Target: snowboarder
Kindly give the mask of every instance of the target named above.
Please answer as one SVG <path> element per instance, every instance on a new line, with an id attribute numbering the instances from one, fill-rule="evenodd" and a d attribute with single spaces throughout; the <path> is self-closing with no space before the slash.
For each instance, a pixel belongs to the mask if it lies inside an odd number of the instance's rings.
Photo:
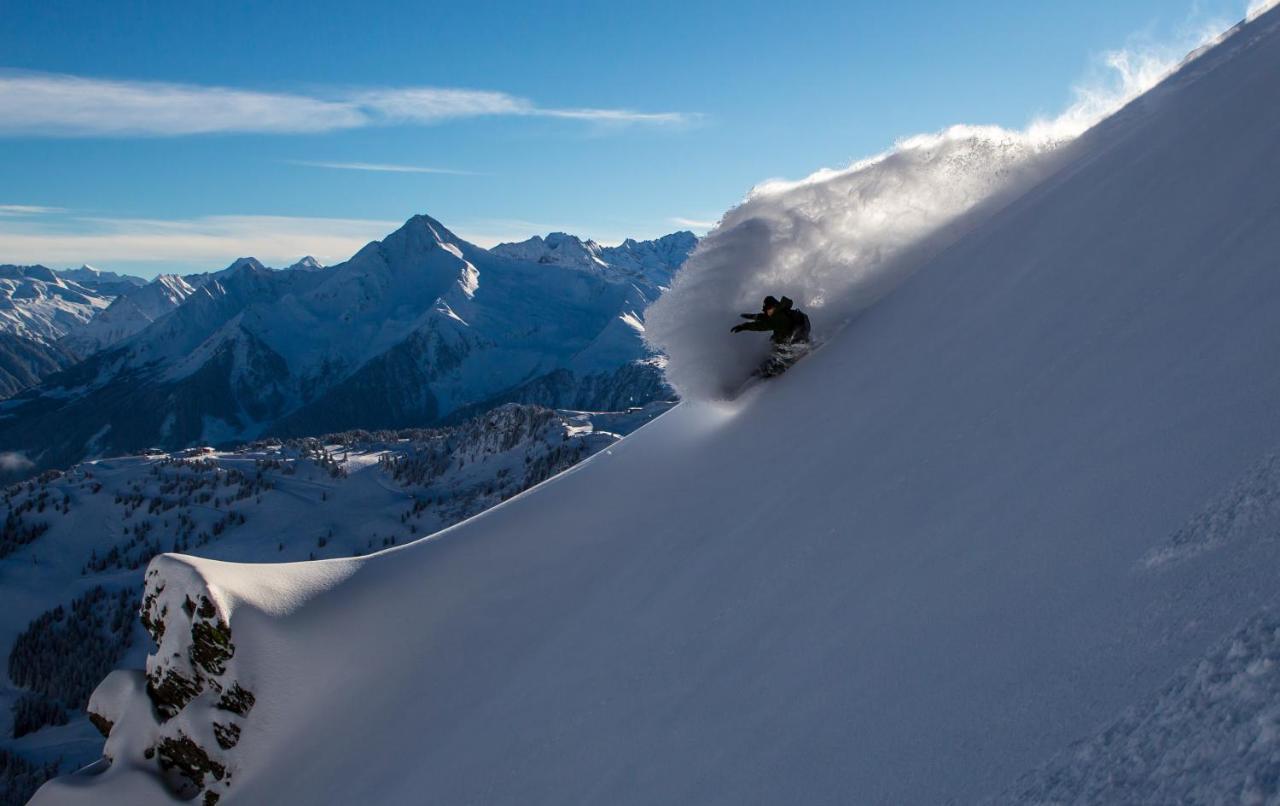
<path id="1" fill-rule="evenodd" d="M 731 332 L 736 333 L 747 331 L 770 331 L 773 348 L 768 358 L 752 375 L 767 378 L 781 374 L 801 357 L 809 349 L 810 323 L 806 314 L 794 307 L 793 301 L 785 296 L 780 300 L 770 295 L 764 299 L 761 314 L 741 314 L 742 318 L 750 321 L 732 327 Z"/>

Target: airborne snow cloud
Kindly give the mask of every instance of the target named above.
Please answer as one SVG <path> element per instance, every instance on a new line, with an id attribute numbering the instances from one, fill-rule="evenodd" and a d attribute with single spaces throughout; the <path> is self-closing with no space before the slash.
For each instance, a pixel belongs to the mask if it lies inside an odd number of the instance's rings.
<path id="1" fill-rule="evenodd" d="M 800 181 L 770 180 L 754 188 L 740 205 L 728 211 L 675 278 L 672 288 L 646 313 L 647 340 L 668 356 L 667 378 L 685 398 L 719 399 L 735 388 L 766 353 L 765 339 L 730 335 L 738 313 L 756 311 L 765 294 L 788 295 L 811 314 L 818 340 L 835 331 L 980 220 L 1048 176 L 1060 165 L 1068 142 L 1162 80 L 1191 49 L 1212 42 L 1226 26 L 1220 23 L 1201 27 L 1178 44 L 1137 46 L 1105 55 L 1106 78 L 1076 88 L 1073 105 L 1056 117 L 1036 120 L 1020 131 L 990 126 L 954 126 L 942 132 L 905 138 L 890 150 L 840 170 L 823 169 Z"/>

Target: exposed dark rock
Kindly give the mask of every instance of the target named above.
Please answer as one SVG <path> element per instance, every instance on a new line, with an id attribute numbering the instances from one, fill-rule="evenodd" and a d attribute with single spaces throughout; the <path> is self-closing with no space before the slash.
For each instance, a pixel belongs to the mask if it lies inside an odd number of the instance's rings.
<path id="1" fill-rule="evenodd" d="M 192 626 L 192 645 L 190 651 L 191 660 L 198 668 L 211 675 L 222 675 L 226 670 L 225 664 L 234 654 L 234 646 L 231 642 L 231 632 L 229 627 L 222 619 L 215 622 L 197 621 Z"/>
<path id="2" fill-rule="evenodd" d="M 146 692 L 162 722 L 174 717 L 195 697 L 202 691 L 203 687 L 200 681 L 188 679 L 174 669 L 170 668 L 147 676 Z"/>
<path id="3" fill-rule="evenodd" d="M 101 715 L 91 711 L 88 714 L 89 721 L 97 728 L 104 738 L 108 737 L 113 727 L 113 722 L 109 720 Z"/>
<path id="4" fill-rule="evenodd" d="M 154 590 L 146 595 L 141 605 L 140 619 L 143 626 L 157 645 L 161 644 L 165 631 L 164 616 L 167 615 L 167 608 L 162 608 L 158 614 L 154 613 L 156 600 L 164 589 L 164 583 L 159 583 Z"/>
<path id="5" fill-rule="evenodd" d="M 178 738 L 165 738 L 160 741 L 156 748 L 159 763 L 162 769 L 168 771 L 176 771 L 199 790 L 204 789 L 206 775 L 212 775 L 215 780 L 222 780 L 226 773 L 225 766 L 209 757 L 206 751 L 184 734 L 179 733 Z"/>
<path id="6" fill-rule="evenodd" d="M 256 701 L 255 696 L 249 691 L 243 688 L 237 683 L 233 683 L 231 687 L 223 693 L 217 704 L 218 709 L 229 711 L 242 717 L 246 716 L 253 707 Z"/>
<path id="7" fill-rule="evenodd" d="M 241 730 L 239 726 L 233 723 L 224 724 L 215 722 L 213 726 L 215 737 L 220 747 L 225 750 L 233 748 L 238 742 L 240 736 Z"/>
<path id="8" fill-rule="evenodd" d="M 199 607 L 197 611 L 201 618 L 206 619 L 212 619 L 218 614 L 215 607 L 208 597 L 202 595 Z"/>

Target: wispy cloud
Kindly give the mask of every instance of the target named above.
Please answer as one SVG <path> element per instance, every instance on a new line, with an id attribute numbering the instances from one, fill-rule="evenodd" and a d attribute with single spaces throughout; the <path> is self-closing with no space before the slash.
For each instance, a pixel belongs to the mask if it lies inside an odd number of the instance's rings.
<path id="1" fill-rule="evenodd" d="M 543 108 L 526 99 L 499 92 L 433 88 L 402 88 L 365 91 L 354 96 L 353 100 L 362 107 L 393 121 L 431 123 L 453 118 L 487 116 L 518 116 L 559 118 L 611 124 L 678 124 L 691 122 L 700 116 L 676 112 L 648 113 L 625 109 L 567 108 Z"/>
<path id="2" fill-rule="evenodd" d="M 341 162 L 291 160 L 289 164 L 300 166 L 329 169 L 379 172 L 473 176 L 478 175 L 474 172 L 454 169 L 411 165 L 385 163 Z"/>
<path id="3" fill-rule="evenodd" d="M 162 271 L 169 265 L 220 267 L 238 256 L 253 255 L 271 265 L 286 265 L 309 253 L 327 265 L 344 260 L 370 241 L 381 238 L 404 222 L 387 220 L 309 217 L 224 215 L 169 220 L 161 219 L 75 217 L 50 226 L 33 227 L 28 219 L 21 225 L 0 221 L 0 262 L 41 263 L 58 266 L 84 263 L 154 265 Z"/>
<path id="4" fill-rule="evenodd" d="M 531 100 L 496 91 L 429 87 L 382 88 L 306 93 L 269 92 L 224 87 L 145 81 L 123 81 L 61 74 L 0 72 L 0 136 L 174 136 L 219 133 L 310 133 L 395 124 L 433 124 L 456 119 L 495 116 L 551 117 L 615 125 L 671 125 L 691 122 L 699 116 L 675 112 L 647 112 L 610 108 L 560 108 L 540 106 Z"/>
<path id="5" fill-rule="evenodd" d="M 220 132 L 262 132 L 267 133 L 314 132 L 357 127 L 367 124 L 367 115 L 351 103 L 296 95 L 155 82 L 114 81 L 58 74 L 0 74 L 0 135 L 184 135 Z"/>
<path id="6" fill-rule="evenodd" d="M 0 204 L 0 216 L 25 216 L 55 214 L 65 212 L 65 208 L 32 205 Z"/>
<path id="7" fill-rule="evenodd" d="M 676 225 L 694 229 L 709 230 L 714 228 L 718 222 L 712 220 L 698 219 L 694 219 L 676 216 L 669 218 L 670 222 Z"/>
<path id="8" fill-rule="evenodd" d="M 599 123 L 629 124 L 634 123 L 663 124 L 685 124 L 700 120 L 703 116 L 696 114 L 671 112 L 657 113 L 647 113 L 624 109 L 536 109 L 527 114 L 549 117 L 589 121 Z"/>

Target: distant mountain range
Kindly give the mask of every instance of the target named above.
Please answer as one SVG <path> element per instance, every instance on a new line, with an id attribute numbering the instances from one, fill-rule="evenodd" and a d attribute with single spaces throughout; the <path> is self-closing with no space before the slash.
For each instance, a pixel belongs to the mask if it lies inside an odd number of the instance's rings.
<path id="1" fill-rule="evenodd" d="M 147 281 L 139 277 L 100 270 L 86 264 L 78 268 L 56 271 L 61 280 L 74 282 L 100 296 L 111 298 L 117 297 L 130 291 L 147 285 Z"/>
<path id="2" fill-rule="evenodd" d="M 421 214 L 381 241 L 370 243 L 345 263 L 325 268 L 309 257 L 285 270 L 271 270 L 252 258 L 242 258 L 220 272 L 182 277 L 163 275 L 149 283 L 86 268 L 59 273 L 40 267 L 2 267 L 12 297 L 0 323 L 15 343 L 0 342 L 0 362 L 32 367 L 8 386 L 21 389 L 51 367 L 61 370 L 0 404 L 0 447 L 27 455 L 36 470 L 153 447 L 172 449 L 198 444 L 229 444 L 268 435 L 297 436 L 347 429 L 423 426 L 458 419 L 509 401 L 572 409 L 617 410 L 672 396 L 661 377 L 661 361 L 642 342 L 644 309 L 661 294 L 698 241 L 690 232 L 607 247 L 561 233 L 486 250 L 460 239 L 437 221 Z M 27 342 L 40 343 L 39 359 L 18 352 Z M 41 300 L 36 307 L 23 302 L 24 293 Z"/>
<path id="3" fill-rule="evenodd" d="M 7 397 L 74 363 L 75 354 L 57 343 L 67 333 L 89 322 L 109 306 L 110 298 L 72 280 L 65 279 L 45 266 L 0 265 L 0 397 Z"/>

